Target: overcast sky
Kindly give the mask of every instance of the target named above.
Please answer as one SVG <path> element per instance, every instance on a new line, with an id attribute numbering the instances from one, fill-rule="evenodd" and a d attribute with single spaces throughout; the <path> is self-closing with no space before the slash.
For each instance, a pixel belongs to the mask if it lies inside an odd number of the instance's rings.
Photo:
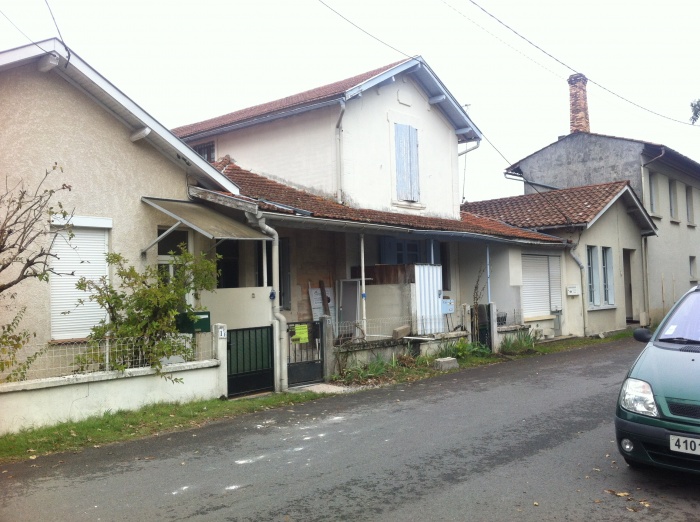
<path id="1" fill-rule="evenodd" d="M 502 178 L 504 168 L 569 133 L 568 77 L 574 70 L 587 75 L 591 132 L 662 143 L 700 162 L 700 126 L 688 126 L 690 101 L 700 97 L 700 70 L 697 53 L 699 0 L 474 0 L 483 10 L 469 0 L 323 0 L 267 0 L 48 0 L 66 45 L 168 128 L 206 119 L 343 79 L 413 55 L 421 54 L 488 139 L 466 157 L 465 197 L 470 201 L 522 194 L 522 184 Z M 45 0 L 0 0 L 0 49 L 11 48 L 58 35 Z M 498 22 L 496 18 L 547 52 L 541 52 Z"/>

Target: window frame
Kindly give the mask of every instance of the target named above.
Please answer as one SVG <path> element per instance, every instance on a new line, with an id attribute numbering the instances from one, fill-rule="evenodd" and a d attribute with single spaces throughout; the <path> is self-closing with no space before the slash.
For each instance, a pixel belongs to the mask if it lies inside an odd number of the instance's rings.
<path id="1" fill-rule="evenodd" d="M 192 147 L 195 152 L 206 161 L 209 163 L 215 162 L 215 155 L 216 147 L 214 141 L 210 141 L 198 144 L 197 144 Z"/>
<path id="2" fill-rule="evenodd" d="M 695 225 L 694 212 L 693 186 L 686 185 L 686 215 L 687 221 L 689 225 Z"/>

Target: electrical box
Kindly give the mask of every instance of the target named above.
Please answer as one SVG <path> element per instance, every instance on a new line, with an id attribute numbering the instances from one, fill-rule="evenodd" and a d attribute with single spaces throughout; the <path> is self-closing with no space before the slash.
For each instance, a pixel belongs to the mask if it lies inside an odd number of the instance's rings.
<path id="1" fill-rule="evenodd" d="M 202 332 L 209 332 L 211 329 L 210 311 L 197 311 L 192 314 L 182 313 L 177 315 L 176 319 L 176 323 L 179 333 L 190 333 L 192 334 Z M 190 319 L 192 315 L 194 319 Z"/>
<path id="2" fill-rule="evenodd" d="M 573 285 L 571 286 L 567 286 L 566 289 L 566 295 L 569 296 L 576 296 L 580 295 L 580 291 L 578 286 L 577 285 Z"/>
<path id="3" fill-rule="evenodd" d="M 442 299 L 442 314 L 451 314 L 455 312 L 455 300 L 453 299 Z"/>

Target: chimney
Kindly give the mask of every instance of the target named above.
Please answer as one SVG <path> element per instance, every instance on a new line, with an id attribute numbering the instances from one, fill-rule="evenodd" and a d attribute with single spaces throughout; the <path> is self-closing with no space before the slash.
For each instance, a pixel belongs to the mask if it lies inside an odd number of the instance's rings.
<path id="1" fill-rule="evenodd" d="M 590 133 L 590 127 L 586 89 L 587 79 L 584 74 L 573 74 L 568 79 L 570 98 L 570 133 L 581 132 Z"/>

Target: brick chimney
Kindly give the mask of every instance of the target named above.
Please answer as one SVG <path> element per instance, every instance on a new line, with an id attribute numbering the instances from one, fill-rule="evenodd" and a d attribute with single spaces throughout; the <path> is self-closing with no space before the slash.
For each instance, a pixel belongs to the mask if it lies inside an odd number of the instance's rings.
<path id="1" fill-rule="evenodd" d="M 590 133 L 590 127 L 586 89 L 587 79 L 584 74 L 573 74 L 568 79 L 570 98 L 570 133 L 581 132 Z"/>

